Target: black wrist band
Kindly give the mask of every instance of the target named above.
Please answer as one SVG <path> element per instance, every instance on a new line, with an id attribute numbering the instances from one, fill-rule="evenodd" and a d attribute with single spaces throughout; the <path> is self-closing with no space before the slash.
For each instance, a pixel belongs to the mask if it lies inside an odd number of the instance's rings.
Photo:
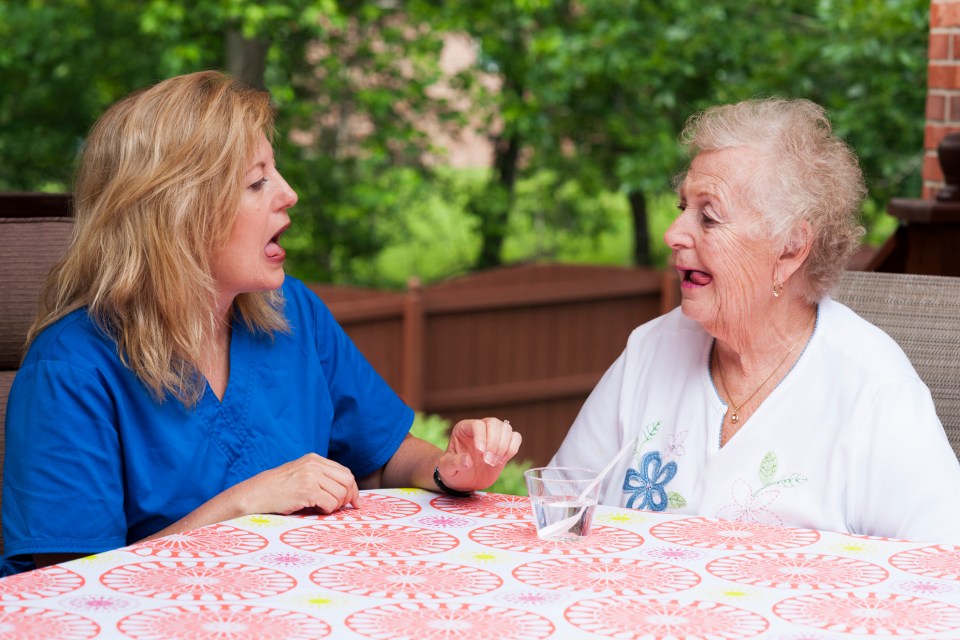
<path id="1" fill-rule="evenodd" d="M 450 488 L 444 484 L 441 478 L 439 470 L 439 463 L 435 468 L 433 476 L 435 484 L 444 493 L 453 497 L 464 498 L 471 497 L 474 493 L 471 491 L 462 491 Z"/>

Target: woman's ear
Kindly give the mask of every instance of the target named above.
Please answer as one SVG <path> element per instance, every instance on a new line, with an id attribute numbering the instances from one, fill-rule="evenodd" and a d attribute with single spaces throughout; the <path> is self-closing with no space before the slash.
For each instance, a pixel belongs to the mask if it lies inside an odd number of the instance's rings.
<path id="1" fill-rule="evenodd" d="M 814 236 L 812 227 L 808 220 L 803 220 L 791 233 L 786 244 L 777 260 L 776 270 L 781 282 L 786 282 L 802 265 L 807 258 L 812 248 Z"/>

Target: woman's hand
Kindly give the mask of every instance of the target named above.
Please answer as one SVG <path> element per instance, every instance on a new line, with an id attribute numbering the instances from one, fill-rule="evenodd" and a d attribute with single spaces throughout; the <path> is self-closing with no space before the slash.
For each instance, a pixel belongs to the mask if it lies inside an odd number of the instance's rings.
<path id="1" fill-rule="evenodd" d="M 289 514 L 305 509 L 316 509 L 324 513 L 331 513 L 348 504 L 359 508 L 359 489 L 351 471 L 342 465 L 314 453 L 309 453 L 297 459 L 260 473 L 221 492 L 176 522 L 144 539 L 148 540 L 193 529 L 237 517 L 259 513 Z"/>
<path id="2" fill-rule="evenodd" d="M 305 509 L 316 509 L 324 513 L 331 513 L 348 504 L 359 507 L 359 489 L 351 471 L 338 463 L 314 453 L 309 453 L 295 460 L 262 472 L 235 486 L 233 490 L 238 492 L 245 513 L 267 513 L 288 514 Z"/>
<path id="3" fill-rule="evenodd" d="M 482 490 L 490 486 L 499 476 L 504 466 L 518 451 L 521 441 L 521 435 L 513 430 L 509 422 L 493 418 L 485 418 L 481 420 L 475 419 L 459 421 L 452 429 L 448 446 L 439 461 L 439 471 L 444 484 L 450 488 L 462 491 Z"/>

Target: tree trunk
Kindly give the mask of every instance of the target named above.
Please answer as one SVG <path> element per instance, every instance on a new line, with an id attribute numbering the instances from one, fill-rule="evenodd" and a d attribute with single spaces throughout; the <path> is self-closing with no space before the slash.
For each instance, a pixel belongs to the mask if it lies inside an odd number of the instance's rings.
<path id="1" fill-rule="evenodd" d="M 226 70 L 232 76 L 253 88 L 261 90 L 265 89 L 265 74 L 266 58 L 270 42 L 265 38 L 245 38 L 240 30 L 229 29 L 226 34 L 225 54 Z"/>
<path id="2" fill-rule="evenodd" d="M 495 184 L 491 184 L 489 192 L 479 196 L 487 202 L 476 202 L 472 208 L 473 212 L 480 218 L 480 228 L 482 243 L 477 262 L 477 269 L 493 268 L 502 264 L 502 247 L 506 236 L 510 210 L 512 204 L 520 149 L 521 145 L 519 135 L 514 133 L 508 139 L 498 138 L 495 148 L 494 165 L 494 176 Z"/>
<path id="3" fill-rule="evenodd" d="M 651 266 L 650 238 L 645 193 L 641 190 L 633 190 L 628 193 L 628 198 L 631 210 L 633 225 L 633 262 L 635 266 Z"/>

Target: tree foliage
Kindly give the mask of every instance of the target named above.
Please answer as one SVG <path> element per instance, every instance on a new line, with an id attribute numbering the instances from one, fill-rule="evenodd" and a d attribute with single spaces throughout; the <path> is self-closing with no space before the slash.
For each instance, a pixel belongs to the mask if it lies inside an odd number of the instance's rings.
<path id="1" fill-rule="evenodd" d="M 638 263 L 649 262 L 645 194 L 669 189 L 671 178 L 685 163 L 676 139 L 688 116 L 710 105 L 760 96 L 806 97 L 826 106 L 838 131 L 860 154 L 873 198 L 882 204 L 893 195 L 916 195 L 922 146 L 928 4 L 923 0 L 859 0 L 852 2 L 780 0 L 746 3 L 736 0 L 675 0 L 665 3 L 654 0 L 580 0 L 573 2 L 538 0 L 503 0 L 496 9 L 448 4 L 450 26 L 470 33 L 481 47 L 478 70 L 502 76 L 505 88 L 494 96 L 502 122 L 498 140 L 520 141 L 521 148 L 513 151 L 514 165 L 509 171 L 497 166 L 492 179 L 507 192 L 516 178 L 547 170 L 554 173 L 551 189 L 572 181 L 586 194 L 609 188 L 623 192 L 634 214 Z M 471 212 L 493 219 L 497 230 L 507 215 L 489 205 Z M 563 204 L 544 197 L 555 223 L 564 212 Z"/>
<path id="2" fill-rule="evenodd" d="M 278 163 L 300 195 L 289 251 L 295 272 L 308 278 L 341 281 L 377 278 L 359 270 L 392 238 L 402 237 L 401 219 L 437 193 L 463 205 L 479 236 L 476 265 L 489 267 L 503 260 L 503 245 L 519 216 L 533 220 L 526 226 L 565 229 L 572 235 L 594 236 L 611 226 L 607 208 L 595 206 L 598 194 L 618 192 L 633 214 L 637 262 L 649 262 L 646 210 L 650 195 L 664 193 L 685 162 L 676 138 L 686 118 L 708 105 L 764 95 L 811 98 L 829 109 L 837 130 L 859 152 L 873 196 L 882 207 L 891 196 L 915 196 L 919 192 L 928 10 L 927 0 L 763 0 L 748 3 L 737 0 L 500 0 L 484 3 L 443 0 L 195 0 L 0 0 L 0 190 L 60 190 L 68 188 L 74 160 L 87 130 L 107 105 L 133 90 L 172 75 L 204 68 L 223 68 L 269 89 L 278 105 Z M 492 139 L 495 153 L 486 181 L 465 194 L 461 183 L 433 170 L 443 160 L 427 131 L 464 129 L 470 123 Z M 438 60 L 445 32 L 466 33 L 476 45 L 477 63 L 443 82 L 455 95 L 469 97 L 470 111 L 458 112 L 449 92 L 434 91 L 441 76 Z"/>

